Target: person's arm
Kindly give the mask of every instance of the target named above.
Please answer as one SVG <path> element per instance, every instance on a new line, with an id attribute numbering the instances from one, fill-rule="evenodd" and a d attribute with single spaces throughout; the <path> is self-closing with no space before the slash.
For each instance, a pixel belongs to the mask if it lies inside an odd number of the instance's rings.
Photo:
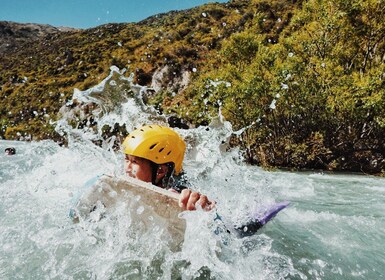
<path id="1" fill-rule="evenodd" d="M 173 176 L 169 189 L 169 190 L 180 194 L 179 201 L 179 206 L 184 210 L 196 210 L 197 208 L 201 208 L 207 211 L 211 210 L 215 207 L 215 203 L 209 200 L 206 195 L 201 194 L 192 190 L 192 186 L 189 181 L 186 175 L 183 173 L 177 176 Z"/>

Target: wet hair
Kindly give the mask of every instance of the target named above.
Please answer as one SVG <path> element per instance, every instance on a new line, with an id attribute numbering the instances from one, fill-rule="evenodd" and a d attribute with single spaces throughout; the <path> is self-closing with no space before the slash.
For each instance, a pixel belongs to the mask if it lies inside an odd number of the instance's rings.
<path id="1" fill-rule="evenodd" d="M 12 155 L 16 154 L 16 149 L 12 147 L 9 147 L 5 149 L 5 153 L 10 154 L 8 155 Z"/>

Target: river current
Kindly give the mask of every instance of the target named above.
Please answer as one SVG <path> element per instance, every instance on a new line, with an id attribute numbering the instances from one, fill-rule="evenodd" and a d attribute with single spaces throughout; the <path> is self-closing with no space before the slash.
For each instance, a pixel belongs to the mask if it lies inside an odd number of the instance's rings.
<path id="1" fill-rule="evenodd" d="M 120 151 L 112 148 L 112 140 L 94 145 L 100 129 L 93 130 L 69 126 L 68 115 L 64 114 L 62 119 L 56 123 L 58 131 L 64 131 L 68 138 L 68 146 L 60 146 L 52 141 L 28 142 L 0 141 L 0 279 L 384 279 L 385 272 L 385 178 L 350 174 L 334 174 L 318 172 L 300 172 L 268 171 L 244 164 L 238 150 L 225 148 L 226 142 L 233 131 L 230 124 L 219 117 L 210 126 L 187 130 L 176 129 L 188 142 L 184 168 L 194 188 L 217 202 L 217 211 L 228 223 L 241 224 L 246 221 L 247 214 L 280 201 L 290 201 L 290 205 L 254 235 L 240 239 L 226 232 L 217 232 L 213 223 L 213 214 L 201 210 L 182 214 L 187 224 L 184 240 L 177 248 L 170 246 L 171 236 L 167 236 L 160 225 L 144 232 L 133 230 L 131 218 L 119 208 L 110 218 L 96 222 L 84 221 L 74 224 L 68 216 L 72 196 L 88 180 L 98 174 L 122 174 L 123 157 Z M 94 95 L 92 101 L 97 101 L 102 108 L 95 117 L 100 125 L 108 123 L 124 124 L 129 130 L 144 123 L 154 122 L 164 124 L 164 118 L 129 96 L 118 106 L 102 106 L 115 103 L 109 98 L 98 98 Z M 117 69 L 112 68 L 111 75 L 98 86 L 84 92 L 76 92 L 74 96 L 87 102 L 92 94 L 104 95 L 107 83 L 110 89 L 119 86 L 119 80 L 132 84 L 129 78 L 124 78 Z M 4 148 L 11 146 L 17 148 L 14 156 L 3 155 Z"/>

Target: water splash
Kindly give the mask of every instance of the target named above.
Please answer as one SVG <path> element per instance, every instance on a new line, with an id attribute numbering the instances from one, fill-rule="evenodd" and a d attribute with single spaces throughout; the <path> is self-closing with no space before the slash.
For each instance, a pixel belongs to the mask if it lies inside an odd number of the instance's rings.
<path id="1" fill-rule="evenodd" d="M 126 133 L 143 124 L 153 122 L 166 124 L 167 120 L 164 116 L 160 116 L 153 107 L 145 105 L 143 101 L 146 97 L 148 88 L 133 84 L 133 76 L 125 77 L 125 68 L 121 71 L 116 67 L 111 67 L 110 75 L 99 84 L 87 90 L 83 91 L 75 90 L 72 100 L 62 107 L 60 111 L 61 118 L 55 123 L 57 132 L 62 135 L 66 135 L 70 142 L 74 139 L 101 143 L 105 147 L 109 147 L 113 145 L 115 141 L 119 141 L 118 137 L 122 138 Z"/>

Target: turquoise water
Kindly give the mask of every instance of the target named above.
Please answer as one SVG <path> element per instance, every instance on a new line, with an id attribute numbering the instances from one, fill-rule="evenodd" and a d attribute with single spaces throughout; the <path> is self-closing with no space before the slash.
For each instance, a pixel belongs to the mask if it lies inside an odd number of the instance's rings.
<path id="1" fill-rule="evenodd" d="M 72 128 L 67 122 L 74 116 L 73 112 L 64 110 L 63 117 L 56 125 L 57 131 L 68 136 L 69 147 L 61 147 L 52 141 L 32 142 L 20 142 L 0 141 L 0 279 L 385 279 L 385 178 L 348 174 L 326 174 L 319 172 L 294 173 L 277 171 L 269 172 L 243 163 L 238 151 L 226 148 L 226 142 L 234 132 L 230 124 L 220 118 L 207 127 L 178 131 L 187 141 L 187 149 L 184 168 L 194 188 L 217 202 L 217 210 L 228 226 L 246 223 L 250 213 L 261 211 L 276 202 L 288 200 L 291 204 L 254 236 L 239 239 L 225 231 L 218 233 L 218 224 L 214 221 L 215 213 L 199 211 L 183 213 L 187 226 L 182 243 L 175 244 L 175 238 L 166 232 L 164 223 L 151 216 L 152 227 L 145 229 L 141 227 L 141 221 L 130 216 L 129 205 L 123 202 L 107 217 L 97 222 L 84 220 L 75 224 L 67 217 L 72 197 L 86 181 L 98 174 L 122 175 L 122 153 L 111 149 L 114 138 L 102 142 L 102 147 L 92 144 L 100 139 L 101 128 L 106 124 L 113 126 L 116 122 L 129 130 L 144 123 L 165 123 L 165 118 L 125 92 L 121 100 L 122 83 L 131 84 L 130 78 L 124 78 L 112 67 L 111 75 L 99 85 L 84 92 L 77 91 L 73 96 L 85 103 L 91 99 L 102 108 L 93 115 L 99 125 L 95 127 Z M 17 149 L 16 155 L 7 156 L 2 152 L 11 145 Z M 132 89 L 136 97 L 142 93 L 140 86 Z"/>
<path id="2" fill-rule="evenodd" d="M 382 279 L 385 274 L 385 229 L 384 207 L 385 194 L 384 179 L 366 176 L 311 173 L 267 172 L 255 167 L 245 166 L 225 156 L 213 169 L 194 172 L 194 162 L 188 158 L 186 167 L 198 189 L 218 201 L 218 211 L 230 221 L 235 223 L 253 205 L 265 205 L 274 201 L 289 200 L 292 204 L 254 236 L 240 239 L 230 236 L 214 234 L 210 214 L 201 212 L 189 213 L 186 218 L 188 223 L 184 243 L 177 249 L 170 247 L 166 237 L 159 229 L 142 233 L 130 232 L 130 224 L 123 213 L 118 213 L 108 221 L 97 223 L 73 224 L 67 216 L 72 193 L 94 174 L 118 172 L 120 158 L 109 155 L 104 162 L 100 159 L 104 152 L 97 149 L 63 148 L 52 142 L 30 143 L 14 143 L 0 141 L 1 150 L 10 145 L 17 147 L 17 156 L 1 156 L 0 191 L 1 195 L 0 218 L 0 279 L 230 279 Z"/>

